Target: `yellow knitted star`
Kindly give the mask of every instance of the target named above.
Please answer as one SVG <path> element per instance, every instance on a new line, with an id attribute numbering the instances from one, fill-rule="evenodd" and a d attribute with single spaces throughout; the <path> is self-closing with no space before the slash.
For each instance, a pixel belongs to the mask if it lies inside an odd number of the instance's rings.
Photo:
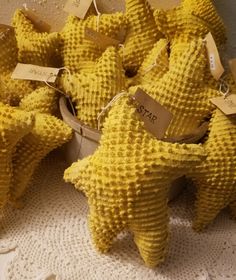
<path id="1" fill-rule="evenodd" d="M 24 193 L 35 170 L 38 165 L 43 158 L 50 152 L 61 145 L 70 140 L 72 133 L 71 129 L 62 121 L 53 116 L 47 114 L 35 113 L 35 122 L 34 126 L 29 134 L 24 137 L 17 145 L 16 150 L 13 156 L 13 178 L 11 186 L 10 201 L 16 206 L 18 205 L 18 201 Z"/>
<path id="2" fill-rule="evenodd" d="M 126 0 L 126 15 L 128 22 L 128 28 L 127 35 L 126 39 L 124 43 L 124 49 L 121 49 L 121 53 L 123 57 L 124 68 L 129 71 L 135 73 L 138 69 L 146 56 L 158 39 L 162 37 L 161 33 L 157 29 L 153 16 L 153 13 L 147 1 L 145 0 Z"/>
<path id="3" fill-rule="evenodd" d="M 85 38 L 85 27 L 95 30 L 99 29 L 100 33 L 110 37 L 116 39 L 121 29 L 126 26 L 126 21 L 124 15 L 121 13 L 117 13 L 115 14 L 102 14 L 100 17 L 91 15 L 84 20 L 82 20 L 74 16 L 69 16 L 65 25 L 61 33 L 63 43 L 62 50 L 63 61 L 63 65 L 70 69 L 71 73 L 78 72 L 82 69 L 87 69 L 91 70 L 94 65 L 94 61 L 101 56 L 102 50 L 93 42 Z"/>
<path id="4" fill-rule="evenodd" d="M 202 159 L 203 153 L 201 146 L 191 145 L 172 144 L 159 141 L 146 131 L 136 112 L 135 108 L 130 102 L 129 97 L 123 95 L 112 108 L 105 122 L 101 142 L 94 155 L 77 162 L 65 171 L 64 177 L 66 181 L 75 184 L 76 188 L 85 192 L 90 208 L 89 225 L 93 240 L 98 250 L 102 252 L 108 251 L 112 245 L 113 241 L 122 230 L 129 229 L 134 235 L 134 239 L 147 266 L 153 267 L 161 263 L 166 255 L 168 239 L 168 197 L 169 187 L 172 181 L 185 173 L 187 169 Z"/>
<path id="5" fill-rule="evenodd" d="M 0 209 L 4 207 L 8 200 L 9 196 L 11 180 L 12 180 L 12 157 L 14 150 L 15 146 L 19 140 L 27 134 L 28 134 L 32 127 L 34 119 L 32 114 L 14 108 L 4 104 L 0 102 Z"/>
<path id="6" fill-rule="evenodd" d="M 48 86 L 44 86 L 37 89 L 27 96 L 22 99 L 19 106 L 20 106 L 21 110 L 38 112 L 42 113 L 54 115 L 57 113 L 58 109 L 58 97 L 59 97 L 57 93 L 54 89 L 49 88 Z"/>
<path id="7" fill-rule="evenodd" d="M 176 40 L 184 42 L 184 41 L 188 41 L 192 38 L 200 37 L 204 38 L 210 31 L 218 44 L 224 44 L 226 39 L 226 34 L 225 28 L 223 22 L 219 16 L 211 0 L 183 0 L 180 6 L 171 10 L 166 11 L 160 10 L 156 10 L 154 13 L 154 17 L 158 28 L 171 42 Z"/>
<path id="8" fill-rule="evenodd" d="M 21 10 L 16 10 L 12 22 L 15 29 L 17 41 L 18 46 L 19 50 L 18 56 L 19 62 L 38 65 L 43 66 L 58 66 L 57 56 L 58 50 L 60 43 L 60 39 L 59 34 L 55 32 L 49 34 L 45 32 L 40 32 L 36 30 L 32 22 L 25 16 Z"/>
<path id="9" fill-rule="evenodd" d="M 120 56 L 114 47 L 109 47 L 98 60 L 92 71 L 84 73 L 76 74 L 71 75 L 67 74 L 61 78 L 61 84 L 65 92 L 70 96 L 76 107 L 78 119 L 88 125 L 94 128 L 98 128 L 98 117 L 103 108 L 110 102 L 113 97 L 125 89 L 125 76 Z"/>
<path id="10" fill-rule="evenodd" d="M 204 146 L 208 156 L 196 169 L 196 173 L 194 177 L 194 181 L 197 187 L 197 191 L 195 217 L 193 225 L 193 228 L 198 231 L 203 230 L 206 226 L 212 222 L 220 211 L 227 206 L 231 206 L 232 213 L 236 216 L 236 151 L 235 142 L 236 144 L 236 119 L 225 115 L 219 110 L 217 109 L 211 121 L 210 132 L 207 140 Z"/>
<path id="11" fill-rule="evenodd" d="M 6 26 L 0 25 L 0 30 L 1 34 L 3 34 L 0 40 L 1 45 L 0 52 L 0 101 L 7 104 L 18 105 L 21 98 L 32 92 L 35 87 L 34 83 L 30 81 L 16 80 L 12 80 L 11 77 L 12 72 L 17 64 L 17 56 L 18 52 L 16 39 L 15 36 L 14 29 Z"/>

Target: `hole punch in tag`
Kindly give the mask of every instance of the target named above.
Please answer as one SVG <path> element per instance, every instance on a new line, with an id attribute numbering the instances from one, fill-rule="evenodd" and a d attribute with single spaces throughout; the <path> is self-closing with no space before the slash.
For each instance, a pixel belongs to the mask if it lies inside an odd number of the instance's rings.
<path id="1" fill-rule="evenodd" d="M 172 9 L 180 5 L 181 4 L 181 0 L 167 0 L 169 1 L 165 0 L 147 0 L 152 7 L 156 9 L 160 9 L 167 10 Z"/>
<path id="2" fill-rule="evenodd" d="M 104 50 L 106 50 L 107 47 L 112 46 L 118 46 L 120 43 L 120 41 L 109 37 L 94 30 L 90 28 L 86 27 L 85 28 L 85 33 L 84 35 L 86 39 L 91 41 L 95 43 Z"/>
<path id="3" fill-rule="evenodd" d="M 101 13 L 112 13 L 121 12 L 125 12 L 125 1 L 121 0 L 99 0 L 97 4 L 98 8 Z"/>
<path id="4" fill-rule="evenodd" d="M 229 61 L 230 70 L 231 70 L 235 83 L 236 83 L 236 59 L 233 59 Z"/>
<path id="5" fill-rule="evenodd" d="M 51 29 L 51 26 L 47 23 L 39 18 L 38 15 L 37 15 L 31 10 L 27 8 L 24 8 L 22 11 L 25 16 L 26 17 L 34 24 L 35 28 L 42 32 L 46 32 L 49 33 Z"/>
<path id="6" fill-rule="evenodd" d="M 151 133 L 157 138 L 160 140 L 163 139 L 164 136 L 173 118 L 173 115 L 165 108 L 145 92 L 142 89 L 138 88 L 133 98 L 138 103 L 136 111 L 139 115 L 141 119 L 144 123 L 145 129 Z"/>
<path id="7" fill-rule="evenodd" d="M 230 94 L 229 96 L 223 97 L 225 96 L 219 97 L 218 97 L 211 99 L 211 102 L 217 107 L 226 115 L 232 115 L 236 114 L 236 94 Z"/>
<path id="8" fill-rule="evenodd" d="M 12 74 L 11 78 L 14 79 L 27 80 L 49 82 L 54 83 L 60 70 L 60 68 L 58 68 L 44 67 L 30 64 L 26 64 L 18 63 Z"/>
<path id="9" fill-rule="evenodd" d="M 68 0 L 65 5 L 63 10 L 68 13 L 78 17 L 78 18 L 83 19 L 84 19 L 93 1 L 94 0 Z"/>
<path id="10" fill-rule="evenodd" d="M 222 65 L 219 53 L 214 39 L 211 33 L 209 32 L 205 38 L 206 45 L 209 61 L 210 70 L 212 75 L 215 79 L 215 80 L 219 80 L 225 71 L 223 65 Z"/>

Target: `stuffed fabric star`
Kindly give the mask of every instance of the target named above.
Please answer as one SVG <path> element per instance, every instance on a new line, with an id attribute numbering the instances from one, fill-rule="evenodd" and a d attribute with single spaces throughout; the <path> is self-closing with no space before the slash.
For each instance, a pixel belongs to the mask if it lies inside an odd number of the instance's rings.
<path id="1" fill-rule="evenodd" d="M 48 153 L 70 140 L 72 133 L 71 129 L 62 121 L 53 116 L 47 114 L 35 113 L 35 124 L 30 133 L 23 138 L 17 145 L 16 150 L 13 156 L 13 178 L 11 186 L 11 195 L 10 199 L 14 206 L 18 206 L 19 200 L 24 193 L 34 172 L 36 168 L 40 162 Z"/>
<path id="2" fill-rule="evenodd" d="M 208 156 L 196 169 L 196 173 L 194 177 L 194 181 L 196 184 L 197 190 L 195 216 L 193 224 L 193 228 L 198 231 L 203 230 L 206 226 L 212 222 L 220 211 L 227 206 L 230 206 L 233 214 L 236 218 L 236 207 L 235 209 L 236 201 L 236 149 L 235 145 L 236 141 L 236 118 L 224 115 L 218 108 L 212 118 L 209 135 L 204 147 Z"/>
<path id="3" fill-rule="evenodd" d="M 168 208 L 167 204 L 169 187 L 171 182 L 186 172 L 186 169 L 195 164 L 202 159 L 203 149 L 196 145 L 185 145 L 165 143 L 157 140 L 145 130 L 137 115 L 135 107 L 131 103 L 128 96 L 119 99 L 112 108 L 105 122 L 101 142 L 94 155 L 77 162 L 65 171 L 64 177 L 66 181 L 75 184 L 76 188 L 85 192 L 90 207 L 89 226 L 93 240 L 98 250 L 102 252 L 108 251 L 112 245 L 113 241 L 122 230 L 129 229 L 134 235 L 134 239 L 139 249 L 141 255 L 147 265 L 153 267 L 159 264 L 163 261 L 166 254 L 168 239 Z"/>
<path id="4" fill-rule="evenodd" d="M 27 96 L 21 100 L 20 105 L 19 105 L 22 110 L 38 112 L 47 114 L 54 115 L 57 113 L 58 109 L 58 97 L 59 97 L 57 93 L 54 89 L 49 88 L 48 86 L 44 86 L 37 89 Z"/>
<path id="5" fill-rule="evenodd" d="M 71 76 L 67 74 L 61 78 L 61 84 L 65 92 L 70 96 L 76 107 L 78 119 L 88 125 L 94 128 L 98 128 L 98 116 L 102 109 L 104 107 L 110 102 L 112 98 L 125 89 L 125 76 L 120 56 L 114 47 L 109 47 L 102 55 L 97 62 L 93 70 L 88 73 L 75 74 Z"/>
<path id="6" fill-rule="evenodd" d="M 34 83 L 30 81 L 16 80 L 12 80 L 11 77 L 12 72 L 17 64 L 17 55 L 18 53 L 17 44 L 14 31 L 12 28 L 8 27 L 8 32 L 4 26 L 0 27 L 0 32 L 5 32 L 2 34 L 5 34 L 1 40 L 0 57 L 0 101 L 7 104 L 18 105 L 21 98 L 27 95 L 33 91 L 35 87 Z"/>
<path id="7" fill-rule="evenodd" d="M 173 114 L 173 119 L 166 133 L 166 137 L 175 137 L 192 134 L 194 130 L 200 126 L 206 116 L 207 117 L 214 109 L 213 103 L 211 105 L 210 99 L 221 94 L 207 85 L 205 83 L 204 75 L 209 66 L 208 65 L 206 50 L 201 39 L 193 40 L 191 43 L 187 43 L 184 51 L 176 58 L 174 50 L 170 55 L 169 62 L 169 71 L 164 74 L 159 80 L 150 81 L 149 83 L 141 84 L 140 87 Z M 137 86 L 130 89 L 133 94 L 137 90 Z"/>
<path id="8" fill-rule="evenodd" d="M 12 22 L 15 29 L 17 41 L 18 46 L 19 50 L 18 56 L 19 62 L 43 66 L 58 66 L 58 50 L 60 43 L 60 39 L 59 34 L 55 32 L 49 34 L 45 32 L 40 32 L 36 30 L 33 24 L 24 14 L 21 10 L 16 10 Z"/>
<path id="9" fill-rule="evenodd" d="M 124 68 L 130 72 L 135 73 L 138 69 L 146 56 L 156 42 L 158 40 L 162 37 L 161 33 L 157 29 L 153 16 L 153 13 L 147 1 L 145 0 L 126 0 L 126 15 L 128 22 L 128 28 L 127 35 L 126 39 L 124 43 L 124 49 L 121 49 L 121 53 L 123 60 Z"/>
<path id="10" fill-rule="evenodd" d="M 20 139 L 30 132 L 32 128 L 34 120 L 33 115 L 29 113 L 14 108 L 4 104 L 0 102 L 0 209 L 2 209 L 7 202 L 9 197 L 10 187 L 11 182 L 12 178 L 12 157 L 14 150 L 15 146 Z"/>
<path id="11" fill-rule="evenodd" d="M 101 56 L 102 50 L 93 42 L 85 38 L 85 28 L 87 27 L 97 31 L 97 27 L 100 33 L 110 37 L 116 39 L 120 32 L 122 27 L 123 29 L 126 25 L 126 21 L 124 15 L 121 13 L 114 14 L 102 14 L 98 20 L 98 16 L 88 16 L 84 21 L 74 16 L 69 16 L 67 20 L 66 24 L 61 33 L 63 44 L 62 48 L 63 64 L 65 67 L 69 68 L 72 73 L 78 72 L 82 69 L 87 69 L 90 71 L 94 66 L 94 61 Z"/>
<path id="12" fill-rule="evenodd" d="M 174 9 L 168 11 L 158 10 L 154 11 L 154 16 L 158 29 L 172 42 L 176 40 L 184 42 L 188 41 L 193 38 L 200 37 L 204 38 L 208 32 L 211 32 L 217 44 L 221 44 L 225 43 L 226 37 L 225 32 L 226 34 L 225 28 L 223 22 L 219 16 L 211 0 L 183 0 L 180 6 Z"/>

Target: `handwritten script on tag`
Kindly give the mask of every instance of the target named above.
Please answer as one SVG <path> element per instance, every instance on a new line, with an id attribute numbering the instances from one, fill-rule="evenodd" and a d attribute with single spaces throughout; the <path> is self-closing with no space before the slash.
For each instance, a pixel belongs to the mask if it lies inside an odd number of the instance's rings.
<path id="1" fill-rule="evenodd" d="M 156 138 L 161 139 L 163 138 L 173 118 L 173 115 L 166 109 L 160 104 L 145 92 L 142 89 L 138 88 L 134 96 L 135 102 L 136 100 L 138 104 L 137 106 L 137 110 L 136 110 L 144 124 L 146 130 L 153 134 Z"/>
<path id="2" fill-rule="evenodd" d="M 211 99 L 211 102 L 216 106 L 226 115 L 232 115 L 236 114 L 236 94 L 232 94 L 226 97 L 218 97 Z"/>
<path id="3" fill-rule="evenodd" d="M 23 9 L 22 11 L 27 18 L 33 23 L 36 28 L 37 29 L 42 32 L 49 32 L 51 28 L 51 26 L 47 23 L 39 18 L 32 10 L 28 9 Z"/>
<path id="4" fill-rule="evenodd" d="M 44 67 L 30 64 L 26 64 L 18 63 L 12 74 L 11 78 L 14 79 L 26 80 L 41 81 L 46 82 L 44 81 L 50 82 L 52 83 L 56 81 L 57 76 L 60 70 L 60 68 L 58 68 Z"/>
<path id="5" fill-rule="evenodd" d="M 112 46 L 118 46 L 120 43 L 121 42 L 117 40 L 109 37 L 98 32 L 90 28 L 85 27 L 85 38 L 92 41 L 98 45 L 100 47 L 105 50 L 107 47 Z"/>
<path id="6" fill-rule="evenodd" d="M 233 59 L 229 61 L 230 69 L 232 73 L 235 83 L 236 83 L 236 59 Z"/>
<path id="7" fill-rule="evenodd" d="M 148 0 L 148 1 L 153 8 L 157 9 L 161 9 L 166 10 L 174 8 L 178 6 L 179 4 L 180 6 L 181 0 L 167 0 L 169 1 L 165 0 Z"/>
<path id="8" fill-rule="evenodd" d="M 217 80 L 219 80 L 224 72 L 224 68 L 221 62 L 219 53 L 215 42 L 213 37 L 211 33 L 208 33 L 205 39 L 206 43 L 206 46 L 209 60 L 210 70 L 213 77 Z"/>
<path id="9" fill-rule="evenodd" d="M 65 5 L 64 7 L 64 11 L 75 16 L 76 16 L 81 19 L 84 19 L 93 1 L 94 0 L 68 0 Z"/>

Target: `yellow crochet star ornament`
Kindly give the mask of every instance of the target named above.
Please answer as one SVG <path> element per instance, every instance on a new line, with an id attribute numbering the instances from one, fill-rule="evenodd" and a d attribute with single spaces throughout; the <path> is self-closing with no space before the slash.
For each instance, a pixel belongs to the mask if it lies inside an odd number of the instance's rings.
<path id="1" fill-rule="evenodd" d="M 56 148 L 69 141 L 72 136 L 72 132 L 70 128 L 62 121 L 53 116 L 47 114 L 35 113 L 35 122 L 34 126 L 29 134 L 24 137 L 17 145 L 16 150 L 13 156 L 13 178 L 11 186 L 11 198 L 10 196 L 11 203 L 16 206 L 21 205 L 18 204 L 19 200 L 24 193 L 35 170 L 38 165 L 43 158 L 50 152 Z"/>
<path id="2" fill-rule="evenodd" d="M 7 104 L 18 105 L 21 98 L 32 92 L 35 87 L 34 82 L 19 80 L 12 80 L 11 77 L 12 72 L 17 64 L 17 56 L 18 52 L 16 40 L 14 30 L 11 26 L 0 25 L 0 33 L 2 34 L 0 38 L 1 47 L 0 50 L 0 101 Z"/>
<path id="3" fill-rule="evenodd" d="M 61 78 L 61 85 L 64 90 L 71 98 L 75 105 L 78 119 L 91 127 L 96 128 L 98 127 L 98 117 L 103 108 L 110 102 L 113 97 L 125 89 L 125 76 L 121 59 L 117 51 L 114 47 L 109 47 L 98 60 L 92 71 L 84 73 L 76 74 L 71 75 L 67 74 Z"/>
<path id="4" fill-rule="evenodd" d="M 20 106 L 21 110 L 38 112 L 47 114 L 54 115 L 57 113 L 58 109 L 58 98 L 59 96 L 55 90 L 48 87 L 49 86 L 45 86 L 37 89 L 27 96 L 22 99 L 19 106 Z"/>
<path id="5" fill-rule="evenodd" d="M 113 106 L 105 122 L 101 142 L 95 153 L 91 156 L 75 163 L 65 171 L 64 178 L 67 182 L 73 183 L 77 189 L 82 190 L 87 195 L 90 208 L 89 225 L 93 240 L 98 250 L 106 253 L 111 247 L 114 240 L 121 231 L 128 229 L 134 234 L 134 239 L 147 266 L 153 267 L 161 263 L 166 255 L 168 240 L 168 197 L 169 187 L 172 181 L 185 173 L 188 168 L 194 165 L 202 159 L 203 153 L 201 146 L 193 145 L 170 144 L 157 140 L 145 130 L 143 125 L 138 116 L 134 107 L 127 96 L 123 96 Z"/>
<path id="6" fill-rule="evenodd" d="M 225 207 L 230 206 L 233 214 L 236 218 L 236 149 L 235 145 L 236 141 L 236 118 L 224 115 L 218 108 L 212 118 L 209 135 L 204 147 L 208 156 L 196 169 L 196 173 L 194 177 L 194 182 L 196 183 L 197 191 L 195 207 L 195 216 L 193 224 L 193 228 L 198 231 L 202 230 L 215 219 L 218 213 Z"/>
<path id="7" fill-rule="evenodd" d="M 127 34 L 126 39 L 124 43 L 124 49 L 121 48 L 120 52 L 123 58 L 123 64 L 125 69 L 133 73 L 137 72 L 138 69 L 142 63 L 148 53 L 153 47 L 157 40 L 159 40 L 162 36 L 160 32 L 158 31 L 153 17 L 153 13 L 150 6 L 146 0 L 126 0 L 126 13 L 125 13 L 128 23 Z"/>
<path id="8" fill-rule="evenodd" d="M 41 32 L 36 29 L 33 24 L 24 14 L 21 10 L 16 10 L 12 22 L 15 29 L 18 47 L 19 49 L 18 58 L 20 62 L 28 64 L 33 64 L 43 66 L 58 66 L 58 49 L 60 45 L 60 40 L 59 33 L 54 32 L 52 33 Z"/>
<path id="9" fill-rule="evenodd" d="M 116 13 L 114 14 L 102 14 L 100 17 L 91 15 L 84 20 L 82 20 L 74 16 L 69 16 L 65 25 L 63 29 L 60 34 L 62 38 L 63 44 L 62 49 L 63 65 L 68 68 L 69 68 L 72 73 L 77 73 L 81 70 L 89 69 L 89 71 L 94 68 L 94 63 L 96 59 L 100 57 L 102 53 L 102 49 L 93 42 L 85 38 L 85 27 L 90 28 L 94 30 L 98 29 L 100 33 L 110 37 L 116 39 L 122 28 L 126 26 L 125 16 L 121 13 Z"/>
<path id="10" fill-rule="evenodd" d="M 9 197 L 11 181 L 12 179 L 12 156 L 14 152 L 15 147 L 18 141 L 27 134 L 32 128 L 34 120 L 33 115 L 15 108 L 11 107 L 0 102 L 0 209 L 2 209 L 7 202 Z"/>

